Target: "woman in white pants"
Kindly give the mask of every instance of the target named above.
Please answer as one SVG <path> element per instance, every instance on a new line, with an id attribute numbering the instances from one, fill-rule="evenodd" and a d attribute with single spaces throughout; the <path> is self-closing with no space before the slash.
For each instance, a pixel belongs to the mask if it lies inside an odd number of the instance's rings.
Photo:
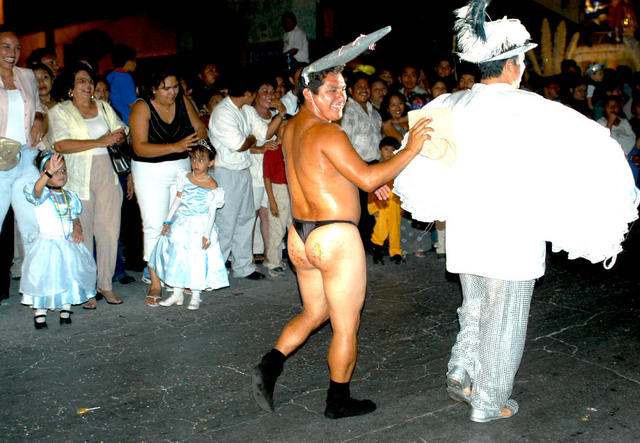
<path id="1" fill-rule="evenodd" d="M 193 106 L 182 94 L 177 75 L 167 70 L 160 70 L 153 73 L 141 99 L 134 104 L 130 117 L 132 143 L 135 154 L 132 163 L 132 171 L 136 195 L 140 208 L 143 226 L 144 260 L 148 262 L 149 258 L 162 229 L 162 225 L 168 213 L 171 196 L 170 188 L 176 181 L 176 176 L 179 169 L 190 169 L 188 153 L 198 140 L 207 136 L 206 128 L 199 118 Z M 158 306 L 162 292 L 161 282 L 153 270 L 149 269 L 151 284 L 145 301 L 148 306 Z"/>

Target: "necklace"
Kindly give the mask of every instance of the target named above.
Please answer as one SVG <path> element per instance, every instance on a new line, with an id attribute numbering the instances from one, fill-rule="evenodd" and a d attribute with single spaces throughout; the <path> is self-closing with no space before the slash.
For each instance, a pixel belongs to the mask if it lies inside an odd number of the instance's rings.
<path id="1" fill-rule="evenodd" d="M 68 233 L 65 227 L 64 218 L 71 220 L 70 206 L 66 192 L 63 189 L 61 192 L 65 207 L 62 211 L 57 200 L 53 195 L 53 191 L 49 193 L 49 197 L 54 204 L 54 208 L 57 214 L 62 227 L 63 235 L 65 239 L 69 239 L 71 235 L 71 229 Z"/>

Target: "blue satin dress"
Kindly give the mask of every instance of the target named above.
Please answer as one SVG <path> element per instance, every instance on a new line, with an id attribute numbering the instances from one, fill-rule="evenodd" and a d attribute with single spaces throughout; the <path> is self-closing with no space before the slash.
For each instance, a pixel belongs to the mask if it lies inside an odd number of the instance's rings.
<path id="1" fill-rule="evenodd" d="M 52 191 L 45 187 L 40 198 L 36 198 L 33 193 L 34 183 L 23 188 L 26 200 L 35 205 L 36 218 L 39 226 L 39 232 L 32 246 L 26 253 L 22 268 L 22 275 L 20 286 L 22 297 L 21 303 L 39 309 L 62 309 L 64 304 L 82 304 L 96 295 L 96 284 L 97 270 L 95 260 L 84 243 L 74 243 L 71 238 L 73 227 L 73 219 L 77 218 L 82 209 L 82 205 L 76 194 L 71 191 L 60 192 Z"/>
<path id="2" fill-rule="evenodd" d="M 179 288 L 187 288 L 201 291 L 229 286 L 228 275 L 223 259 L 218 240 L 217 228 L 214 223 L 211 233 L 205 233 L 209 217 L 209 212 L 215 210 L 224 204 L 224 192 L 222 188 L 210 189 L 194 185 L 185 177 L 179 177 L 183 183 L 181 201 L 174 217 L 168 233 L 160 237 L 150 257 L 149 265 L 166 285 Z M 211 244 L 207 249 L 203 249 L 202 240 L 203 236 L 208 238 Z"/>

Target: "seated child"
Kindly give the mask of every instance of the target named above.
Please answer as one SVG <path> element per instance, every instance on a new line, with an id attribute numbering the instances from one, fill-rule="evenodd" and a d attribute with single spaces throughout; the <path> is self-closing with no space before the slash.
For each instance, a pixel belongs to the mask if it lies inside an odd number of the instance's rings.
<path id="1" fill-rule="evenodd" d="M 215 151 L 204 138 L 189 153 L 192 171 L 178 171 L 176 184 L 177 192 L 176 197 L 171 206 L 160 237 L 150 257 L 149 265 L 166 285 L 173 287 L 173 294 L 167 299 L 160 302 L 160 306 L 183 305 L 184 289 L 191 289 L 192 296 L 188 306 L 189 311 L 199 309 L 201 292 L 208 289 L 217 289 L 229 285 L 227 273 L 217 238 L 217 230 L 214 224 L 216 209 L 224 205 L 224 192 L 209 174 L 209 169 L 214 166 Z"/>
<path id="2" fill-rule="evenodd" d="M 384 264 L 384 242 L 388 237 L 389 245 L 389 254 L 391 261 L 397 264 L 405 262 L 402 255 L 401 240 L 401 210 L 399 198 L 390 192 L 389 199 L 383 201 L 378 199 L 373 193 L 369 193 L 368 204 L 368 211 L 375 219 L 375 223 L 371 239 L 373 250 L 373 257 L 374 263 Z M 381 157 L 381 161 L 386 161 L 393 157 L 395 151 L 400 147 L 400 143 L 395 137 L 383 137 L 379 145 Z M 393 181 L 386 184 L 392 189 Z"/>
<path id="3" fill-rule="evenodd" d="M 24 193 L 27 200 L 36 206 L 35 212 L 39 228 L 38 237 L 27 252 L 23 263 L 20 290 L 22 297 L 21 303 L 30 306 L 34 309 L 34 328 L 39 329 L 47 328 L 46 317 L 48 309 L 60 309 L 60 325 L 71 324 L 71 305 L 83 303 L 96 296 L 97 267 L 92 255 L 83 243 L 82 230 L 78 216 L 82 209 L 82 204 L 75 193 L 61 188 L 67 183 L 67 172 L 64 158 L 61 154 L 42 151 L 36 156 L 35 163 L 41 174 L 33 186 L 25 186 Z"/>

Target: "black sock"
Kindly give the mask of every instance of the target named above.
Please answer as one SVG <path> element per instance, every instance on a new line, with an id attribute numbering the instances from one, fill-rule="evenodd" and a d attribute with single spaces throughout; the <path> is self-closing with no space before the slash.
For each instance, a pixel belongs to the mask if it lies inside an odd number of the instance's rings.
<path id="1" fill-rule="evenodd" d="M 254 369 L 252 377 L 253 393 L 255 399 L 261 408 L 268 411 L 274 411 L 273 400 L 273 393 L 276 381 L 283 369 L 283 365 L 286 358 L 278 349 L 273 349 L 264 355 L 260 363 Z"/>
<path id="2" fill-rule="evenodd" d="M 325 417 L 334 419 L 362 415 L 372 412 L 376 409 L 375 403 L 369 400 L 358 400 L 351 398 L 349 386 L 350 382 L 340 383 L 330 380 L 330 384 L 327 396 L 325 413 Z"/>
<path id="3" fill-rule="evenodd" d="M 274 348 L 264 355 L 260 364 L 261 368 L 267 375 L 278 377 L 282 373 L 284 362 L 287 358 L 281 352 Z"/>
<path id="4" fill-rule="evenodd" d="M 334 400 L 338 401 L 342 399 L 346 399 L 350 398 L 350 382 L 340 383 L 330 380 L 330 383 L 328 391 L 328 399 Z"/>

